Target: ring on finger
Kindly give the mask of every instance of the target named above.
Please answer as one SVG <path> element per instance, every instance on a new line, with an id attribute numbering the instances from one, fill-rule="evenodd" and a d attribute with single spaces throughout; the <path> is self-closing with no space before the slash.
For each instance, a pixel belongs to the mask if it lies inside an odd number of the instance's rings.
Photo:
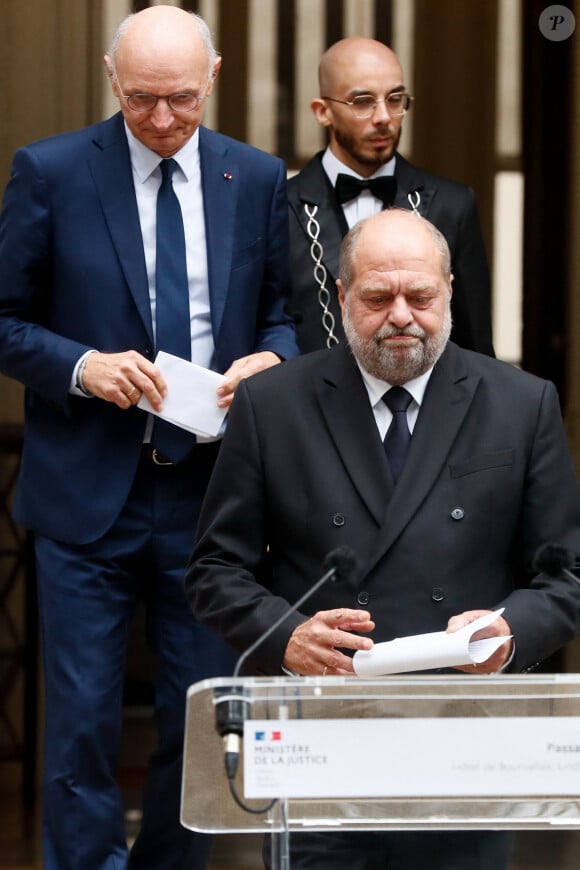
<path id="1" fill-rule="evenodd" d="M 133 384 L 130 391 L 127 394 L 127 398 L 130 399 L 133 395 L 136 390 L 137 389 L 135 385 Z"/>
<path id="2" fill-rule="evenodd" d="M 328 670 L 328 666 L 324 666 L 322 674 L 322 676 L 326 676 Z"/>

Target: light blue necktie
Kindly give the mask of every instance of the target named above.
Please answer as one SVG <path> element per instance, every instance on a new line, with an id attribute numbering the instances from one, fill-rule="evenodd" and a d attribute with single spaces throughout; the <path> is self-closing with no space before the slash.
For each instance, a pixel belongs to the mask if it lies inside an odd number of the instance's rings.
<path id="1" fill-rule="evenodd" d="M 156 238 L 156 348 L 187 360 L 191 360 L 191 333 L 185 239 L 182 215 L 178 199 L 173 189 L 172 176 L 178 164 L 170 157 L 161 161 L 162 182 L 157 196 Z M 177 426 L 156 417 L 151 442 L 163 457 L 175 463 L 183 459 L 195 444 L 195 436 Z"/>

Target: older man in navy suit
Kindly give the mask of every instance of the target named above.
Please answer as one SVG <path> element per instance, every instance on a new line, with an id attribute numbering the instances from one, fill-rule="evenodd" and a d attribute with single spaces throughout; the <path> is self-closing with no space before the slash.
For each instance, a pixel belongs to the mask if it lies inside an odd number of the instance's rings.
<path id="1" fill-rule="evenodd" d="M 164 427 L 136 405 L 143 394 L 158 412 L 169 388 L 154 361 L 157 350 L 177 351 L 174 339 L 186 337 L 177 354 L 226 375 L 215 401 L 227 410 L 239 380 L 297 354 L 294 329 L 285 307 L 288 269 L 285 167 L 280 160 L 199 126 L 221 64 L 202 19 L 173 6 L 154 6 L 128 18 L 121 24 L 105 62 L 121 112 L 103 123 L 23 147 L 15 155 L 0 224 L 0 370 L 25 384 L 25 439 L 14 517 L 35 532 L 46 694 L 43 844 L 46 870 L 198 869 L 206 866 L 208 839 L 187 832 L 178 824 L 185 688 L 200 678 L 227 672 L 232 652 L 214 633 L 195 622 L 183 599 L 183 575 L 201 504 L 220 441 L 192 437 L 173 426 Z M 122 803 L 115 776 L 121 736 L 124 666 L 129 625 L 139 598 L 146 602 L 149 640 L 158 657 L 155 704 L 160 740 L 150 764 L 141 832 L 129 856 L 126 845 Z"/>

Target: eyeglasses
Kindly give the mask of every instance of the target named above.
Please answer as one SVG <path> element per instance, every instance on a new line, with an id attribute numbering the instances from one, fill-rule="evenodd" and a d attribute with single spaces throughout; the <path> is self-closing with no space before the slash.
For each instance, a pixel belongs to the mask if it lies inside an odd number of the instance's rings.
<path id="1" fill-rule="evenodd" d="M 196 95 L 186 92 L 182 93 L 178 93 L 163 97 L 159 97 L 153 94 L 145 93 L 140 93 L 132 94 L 127 96 L 120 92 L 120 96 L 125 99 L 129 108 L 134 111 L 142 113 L 154 110 L 159 100 L 165 100 L 170 110 L 177 113 L 185 113 L 194 111 L 204 99 L 207 94 L 200 95 Z"/>
<path id="2" fill-rule="evenodd" d="M 388 112 L 391 117 L 401 116 L 405 114 L 411 105 L 413 99 L 408 93 L 402 92 L 396 92 L 388 95 L 384 100 L 379 100 L 370 94 L 358 95 L 351 101 L 341 100 L 328 97 L 321 97 L 323 99 L 347 105 L 350 107 L 355 117 L 362 119 L 371 117 L 374 113 L 378 103 L 385 103 Z"/>

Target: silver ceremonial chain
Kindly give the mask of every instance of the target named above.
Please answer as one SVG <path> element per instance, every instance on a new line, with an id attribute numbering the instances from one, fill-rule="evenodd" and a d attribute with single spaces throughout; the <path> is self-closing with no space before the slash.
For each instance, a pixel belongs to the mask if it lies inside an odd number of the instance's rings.
<path id="1" fill-rule="evenodd" d="M 421 202 L 420 192 L 416 190 L 407 195 L 407 198 L 413 212 L 415 214 L 421 218 L 418 208 Z"/>
<path id="2" fill-rule="evenodd" d="M 320 225 L 316 219 L 318 208 L 315 204 L 311 207 L 305 202 L 304 207 L 307 218 L 307 232 L 311 241 L 310 252 L 314 264 L 313 273 L 314 280 L 318 286 L 318 301 L 322 310 L 322 322 L 323 328 L 327 334 L 326 345 L 329 348 L 340 342 L 334 333 L 335 325 L 335 318 L 329 308 L 330 298 L 330 293 L 326 285 L 327 277 L 327 271 L 322 262 L 323 254 L 323 247 L 319 241 Z M 414 214 L 420 217 L 419 207 L 421 200 L 419 191 L 415 190 L 406 196 Z"/>
<path id="3" fill-rule="evenodd" d="M 307 233 L 311 240 L 310 253 L 314 263 L 313 276 L 318 288 L 318 301 L 322 310 L 322 324 L 327 336 L 325 345 L 329 348 L 339 343 L 339 340 L 334 333 L 335 325 L 335 318 L 329 308 L 330 300 L 330 292 L 326 286 L 327 276 L 327 271 L 322 262 L 323 248 L 318 239 L 320 231 L 320 225 L 315 218 L 319 207 L 315 205 L 311 208 L 305 202 L 304 207 L 307 218 Z"/>

